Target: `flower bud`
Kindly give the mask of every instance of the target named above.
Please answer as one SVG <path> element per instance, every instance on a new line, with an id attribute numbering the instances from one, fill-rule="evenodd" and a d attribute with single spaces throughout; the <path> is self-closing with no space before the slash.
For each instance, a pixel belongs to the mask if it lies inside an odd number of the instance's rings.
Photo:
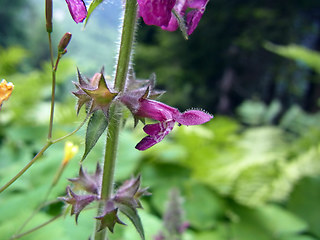
<path id="1" fill-rule="evenodd" d="M 70 32 L 66 32 L 68 33 L 65 33 L 63 37 L 61 39 L 58 46 L 58 50 L 60 54 L 65 54 L 66 52 L 66 48 L 68 45 L 71 39 L 72 35 Z"/>
<path id="2" fill-rule="evenodd" d="M 46 22 L 46 28 L 48 33 L 51 33 L 52 31 L 52 0 L 46 0 L 45 5 Z"/>

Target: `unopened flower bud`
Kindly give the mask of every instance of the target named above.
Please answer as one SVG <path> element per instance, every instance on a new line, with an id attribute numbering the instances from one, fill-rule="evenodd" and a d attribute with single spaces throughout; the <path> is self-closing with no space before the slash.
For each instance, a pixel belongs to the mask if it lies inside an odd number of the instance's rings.
<path id="1" fill-rule="evenodd" d="M 46 0 L 45 5 L 46 22 L 46 28 L 48 33 L 51 33 L 52 31 L 52 0 Z"/>
<path id="2" fill-rule="evenodd" d="M 62 54 L 66 53 L 66 48 L 68 45 L 71 39 L 72 35 L 70 32 L 66 32 L 68 33 L 65 33 L 63 37 L 61 39 L 58 46 L 58 50 L 60 54 Z"/>

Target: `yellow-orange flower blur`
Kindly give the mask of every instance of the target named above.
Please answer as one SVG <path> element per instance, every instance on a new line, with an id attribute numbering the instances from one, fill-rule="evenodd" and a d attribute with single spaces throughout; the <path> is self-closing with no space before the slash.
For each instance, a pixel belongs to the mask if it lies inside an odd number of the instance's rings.
<path id="1" fill-rule="evenodd" d="M 63 163 L 61 164 L 66 165 L 69 161 L 69 160 L 75 156 L 78 151 L 78 146 L 73 144 L 72 142 L 68 141 L 65 143 L 65 146 L 64 151 L 65 155 L 63 161 Z"/>
<path id="2" fill-rule="evenodd" d="M 8 100 L 8 99 L 10 96 L 14 88 L 14 86 L 10 81 L 9 83 L 5 80 L 3 79 L 0 84 L 0 108 L 1 110 L 1 106 L 3 102 L 4 101 Z"/>

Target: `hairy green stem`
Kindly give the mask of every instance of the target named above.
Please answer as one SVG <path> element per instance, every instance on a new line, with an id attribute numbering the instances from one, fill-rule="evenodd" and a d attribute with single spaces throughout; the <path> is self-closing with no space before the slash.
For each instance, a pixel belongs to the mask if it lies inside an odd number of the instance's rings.
<path id="1" fill-rule="evenodd" d="M 126 0 L 120 47 L 116 71 L 114 88 L 119 91 L 123 91 L 126 83 L 127 75 L 131 60 L 131 55 L 133 46 L 136 22 L 137 6 L 137 0 Z M 107 137 L 104 160 L 104 166 L 102 183 L 101 198 L 105 200 L 109 199 L 113 191 L 113 185 L 114 171 L 117 154 L 118 143 L 121 117 L 122 117 L 121 110 L 121 105 L 117 104 L 113 104 L 110 108 L 109 115 L 110 117 L 107 132 Z M 94 240 L 103 240 L 107 239 L 107 231 L 96 232 L 99 227 L 99 223 L 97 220 L 94 236 Z M 100 204 L 98 211 L 100 215 L 103 211 L 103 204 Z"/>
<path id="2" fill-rule="evenodd" d="M 114 104 L 114 105 L 110 107 L 110 118 L 111 118 L 109 122 L 107 134 L 107 142 L 105 150 L 105 159 L 103 169 L 103 175 L 102 184 L 101 195 L 103 199 L 107 199 L 111 196 L 113 188 L 113 178 L 115 166 L 115 161 L 117 156 L 117 152 L 119 133 L 120 127 L 121 113 L 118 109 L 118 105 Z"/>
<path id="3" fill-rule="evenodd" d="M 119 90 L 123 90 L 125 85 L 127 75 L 129 66 L 131 61 L 130 60 L 133 46 L 135 31 L 136 22 L 137 6 L 137 0 L 126 0 L 126 4 L 125 8 L 123 24 L 122 31 L 119 54 L 118 58 L 118 62 L 116 70 L 115 83 L 115 88 Z"/>

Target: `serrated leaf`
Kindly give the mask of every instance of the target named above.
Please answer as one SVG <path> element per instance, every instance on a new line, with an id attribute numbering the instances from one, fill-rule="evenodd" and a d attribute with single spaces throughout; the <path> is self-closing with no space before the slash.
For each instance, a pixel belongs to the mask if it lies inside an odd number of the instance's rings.
<path id="1" fill-rule="evenodd" d="M 92 115 L 89 121 L 86 133 L 85 146 L 85 151 L 81 160 L 82 161 L 85 159 L 91 150 L 96 144 L 98 140 L 108 125 L 108 122 L 103 112 L 101 111 L 97 111 L 92 114 Z"/>
<path id="2" fill-rule="evenodd" d="M 84 26 L 86 26 L 87 22 L 88 22 L 89 18 L 94 10 L 96 10 L 94 9 L 104 1 L 102 0 L 93 0 L 90 4 L 89 8 L 87 12 L 87 15 Z"/>
<path id="3" fill-rule="evenodd" d="M 134 225 L 142 240 L 145 240 L 144 230 L 139 216 L 136 210 L 137 209 L 135 209 L 123 204 L 118 204 L 119 209 L 122 213 L 126 215 Z"/>

